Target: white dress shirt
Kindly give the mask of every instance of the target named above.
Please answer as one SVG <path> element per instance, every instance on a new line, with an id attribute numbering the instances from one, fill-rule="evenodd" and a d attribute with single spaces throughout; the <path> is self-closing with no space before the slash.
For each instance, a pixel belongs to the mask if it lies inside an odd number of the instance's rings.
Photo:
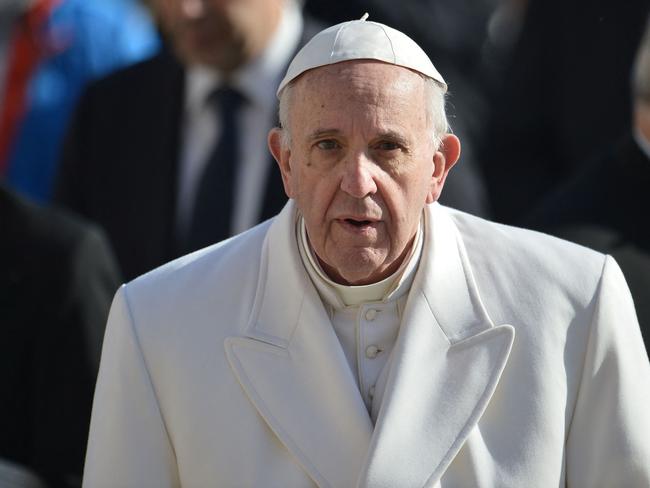
<path id="1" fill-rule="evenodd" d="M 277 104 L 275 92 L 287 63 L 298 45 L 303 25 L 301 13 L 295 2 L 287 2 L 277 29 L 266 48 L 260 56 L 232 74 L 226 82 L 238 91 L 247 99 L 239 115 L 239 150 L 240 160 L 236 170 L 236 183 L 232 220 L 233 233 L 244 231 L 257 223 L 264 197 L 268 172 L 274 169 L 269 163 L 271 157 L 267 148 L 267 132 L 275 124 Z M 199 180 L 212 150 L 219 140 L 221 129 L 215 109 L 208 100 L 209 94 L 224 82 L 223 76 L 215 70 L 206 66 L 194 65 L 187 68 L 184 113 L 176 217 L 177 233 L 182 236 L 187 235 L 190 223 Z"/>
<path id="2" fill-rule="evenodd" d="M 376 421 L 389 368 L 389 360 L 398 335 L 401 320 L 410 288 L 417 270 L 423 246 L 423 230 L 421 224 L 418 230 L 409 255 L 395 273 L 379 282 L 367 285 L 355 286 L 348 286 L 335 283 L 326 275 L 313 252 L 309 242 L 303 218 L 299 217 L 296 230 L 296 236 L 302 261 L 308 273 L 327 309 L 334 329 L 372 420 Z"/>

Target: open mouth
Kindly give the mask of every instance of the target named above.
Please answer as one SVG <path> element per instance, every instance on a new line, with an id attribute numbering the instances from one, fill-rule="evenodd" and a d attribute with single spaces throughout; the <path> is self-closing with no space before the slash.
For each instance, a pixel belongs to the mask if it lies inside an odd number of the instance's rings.
<path id="1" fill-rule="evenodd" d="M 345 219 L 345 222 L 349 224 L 359 228 L 367 226 L 372 224 L 375 222 L 368 220 L 361 220 L 349 219 Z"/>

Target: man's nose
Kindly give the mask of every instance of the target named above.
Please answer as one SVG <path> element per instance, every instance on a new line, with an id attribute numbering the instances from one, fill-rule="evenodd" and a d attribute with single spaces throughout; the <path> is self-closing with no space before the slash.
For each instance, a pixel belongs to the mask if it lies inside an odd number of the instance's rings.
<path id="1" fill-rule="evenodd" d="M 356 198 L 363 198 L 369 195 L 376 193 L 377 188 L 372 171 L 373 166 L 373 162 L 369 159 L 365 153 L 361 152 L 347 159 L 344 168 L 344 172 L 341 183 L 341 190 Z"/>
<path id="2" fill-rule="evenodd" d="M 179 0 L 181 8 L 181 13 L 185 18 L 190 19 L 197 19 L 202 17 L 205 13 L 205 0 Z"/>

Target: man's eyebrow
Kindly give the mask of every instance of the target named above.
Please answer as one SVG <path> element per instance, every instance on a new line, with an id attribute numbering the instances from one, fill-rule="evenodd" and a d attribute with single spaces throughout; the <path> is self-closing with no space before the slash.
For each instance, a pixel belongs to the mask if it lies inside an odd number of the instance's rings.
<path id="1" fill-rule="evenodd" d="M 331 128 L 327 128 L 323 129 L 317 129 L 307 135 L 309 140 L 315 140 L 324 137 L 338 136 L 341 135 L 341 131 L 337 129 Z"/>
<path id="2" fill-rule="evenodd" d="M 405 145 L 408 143 L 408 139 L 401 133 L 393 130 L 385 130 L 378 133 L 374 139 L 378 140 L 387 139 Z M 309 140 L 314 140 L 326 137 L 330 137 L 341 136 L 342 132 L 338 129 L 332 128 L 325 128 L 323 129 L 316 129 L 307 136 Z"/>
<path id="3" fill-rule="evenodd" d="M 381 132 L 374 138 L 378 140 L 383 140 L 387 139 L 391 141 L 396 142 L 403 145 L 408 145 L 408 139 L 404 135 L 399 132 L 391 130 L 386 130 Z"/>

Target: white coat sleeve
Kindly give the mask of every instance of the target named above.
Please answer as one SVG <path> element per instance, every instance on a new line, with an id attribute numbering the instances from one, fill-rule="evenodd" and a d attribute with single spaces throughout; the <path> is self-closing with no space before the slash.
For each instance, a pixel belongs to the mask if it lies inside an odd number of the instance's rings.
<path id="1" fill-rule="evenodd" d="M 645 350 L 631 296 L 619 267 L 611 257 L 606 257 L 599 288 L 594 298 L 592 323 L 590 328 L 579 389 L 567 440 L 566 464 L 567 484 L 569 488 L 584 487 L 650 487 L 650 364 Z"/>
<path id="2" fill-rule="evenodd" d="M 112 304 L 103 345 L 100 367 L 94 398 L 83 483 L 84 488 L 149 488 L 164 488 L 180 486 L 174 453 L 145 360 L 137 336 L 129 308 L 127 296 L 128 284 L 117 292 Z"/>

